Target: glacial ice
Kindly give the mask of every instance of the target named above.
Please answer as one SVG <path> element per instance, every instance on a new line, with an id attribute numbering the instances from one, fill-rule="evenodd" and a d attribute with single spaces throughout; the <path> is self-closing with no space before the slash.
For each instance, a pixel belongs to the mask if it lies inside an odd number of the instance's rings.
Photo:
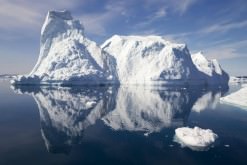
<path id="1" fill-rule="evenodd" d="M 163 84 L 182 85 L 196 84 L 197 85 L 219 85 L 228 83 L 228 76 L 221 68 L 216 60 L 209 61 L 201 54 L 191 56 L 190 52 L 185 44 L 179 44 L 170 42 L 159 36 L 121 36 L 115 35 L 103 43 L 101 47 L 86 37 L 84 33 L 84 27 L 79 21 L 72 18 L 70 12 L 66 11 L 49 11 L 41 30 L 40 51 L 38 60 L 32 71 L 27 75 L 21 75 L 15 78 L 10 83 L 20 85 L 22 84 L 29 85 L 37 84 L 44 85 L 50 84 L 61 85 L 90 85 L 113 84 L 140 84 L 163 85 Z"/>
<path id="2" fill-rule="evenodd" d="M 186 146 L 192 149 L 193 150 L 198 150 L 198 151 L 206 149 L 208 147 L 214 143 L 218 137 L 212 130 L 208 129 L 204 129 L 197 127 L 192 128 L 186 127 L 180 127 L 182 128 L 177 128 L 175 131 L 175 140 L 183 146 Z"/>
<path id="3" fill-rule="evenodd" d="M 246 109 L 247 107 L 247 87 L 242 87 L 241 89 L 224 97 L 220 98 L 220 100 L 222 103 L 226 103 L 241 107 L 242 108 Z"/>

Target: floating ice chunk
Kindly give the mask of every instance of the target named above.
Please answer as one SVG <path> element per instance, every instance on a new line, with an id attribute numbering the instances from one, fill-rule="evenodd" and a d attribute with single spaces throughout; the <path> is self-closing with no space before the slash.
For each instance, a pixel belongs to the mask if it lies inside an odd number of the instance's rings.
<path id="1" fill-rule="evenodd" d="M 149 132 L 145 132 L 147 133 L 144 133 L 144 136 L 148 137 L 150 133 Z"/>
<path id="2" fill-rule="evenodd" d="M 243 76 L 239 76 L 235 77 L 236 76 L 231 76 L 229 80 L 229 84 L 240 84 L 247 83 L 247 77 Z"/>
<path id="3" fill-rule="evenodd" d="M 90 108 L 96 105 L 96 101 L 89 101 L 86 103 L 86 107 L 89 108 Z"/>
<path id="4" fill-rule="evenodd" d="M 244 87 L 247 87 L 247 83 L 243 84 L 240 86 Z"/>
<path id="5" fill-rule="evenodd" d="M 177 128 L 175 131 L 175 141 L 181 144 L 183 147 L 186 146 L 192 149 L 193 150 L 202 151 L 208 149 L 208 147 L 212 145 L 218 137 L 212 130 L 208 129 L 202 129 L 198 127 L 191 128 L 185 127 L 180 127 L 182 128 Z"/>
<path id="6" fill-rule="evenodd" d="M 244 87 L 239 90 L 235 92 L 230 94 L 227 96 L 220 98 L 220 101 L 226 103 L 238 106 L 246 109 L 247 107 L 247 87 Z"/>

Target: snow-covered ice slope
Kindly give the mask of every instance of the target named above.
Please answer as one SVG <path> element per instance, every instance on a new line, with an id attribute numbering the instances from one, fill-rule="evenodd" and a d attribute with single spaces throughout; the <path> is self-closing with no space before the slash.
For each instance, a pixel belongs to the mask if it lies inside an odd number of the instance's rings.
<path id="1" fill-rule="evenodd" d="M 40 48 L 40 53 L 38 61 L 29 75 L 24 76 L 20 76 L 11 83 L 18 84 L 77 84 L 90 84 L 113 83 L 116 79 L 114 71 L 115 63 L 114 58 L 109 55 L 100 48 L 95 42 L 91 41 L 85 37 L 83 25 L 78 20 L 74 20 L 69 11 L 49 11 L 41 31 Z"/>
<path id="2" fill-rule="evenodd" d="M 206 59 L 206 57 L 201 53 L 203 52 L 199 52 L 195 54 L 192 54 L 192 58 L 193 62 L 196 66 L 199 71 L 203 73 L 204 80 L 205 78 L 207 82 L 207 84 L 212 85 L 218 84 L 227 85 L 229 80 L 229 77 L 227 73 L 222 69 L 220 65 L 216 59 L 210 60 Z"/>
<path id="3" fill-rule="evenodd" d="M 243 108 L 247 108 L 247 87 L 244 87 L 239 90 L 224 97 L 220 98 L 220 101 L 223 102 L 231 104 L 242 107 Z"/>
<path id="4" fill-rule="evenodd" d="M 212 130 L 208 129 L 202 129 L 198 127 L 191 128 L 185 127 L 180 127 L 182 128 L 177 128 L 175 131 L 175 137 L 178 143 L 179 142 L 182 146 L 186 146 L 194 150 L 205 150 L 203 149 L 209 146 L 213 143 L 215 142 L 215 141 L 218 137 Z"/>
<path id="5" fill-rule="evenodd" d="M 107 40 L 101 46 L 101 48 L 116 58 L 117 66 L 117 72 L 119 80 L 122 84 L 189 84 L 193 83 L 200 84 L 204 83 L 203 78 L 200 73 L 195 66 L 192 61 L 190 53 L 185 44 L 176 44 L 165 40 L 159 36 L 121 36 L 115 35 Z"/>

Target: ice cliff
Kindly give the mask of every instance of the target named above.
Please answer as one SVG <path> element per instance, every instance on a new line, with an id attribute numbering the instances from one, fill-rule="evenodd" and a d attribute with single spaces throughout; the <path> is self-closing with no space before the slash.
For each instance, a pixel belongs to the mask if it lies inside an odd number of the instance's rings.
<path id="1" fill-rule="evenodd" d="M 172 43 L 159 36 L 121 36 L 115 35 L 103 43 L 100 47 L 94 42 L 85 37 L 83 25 L 78 20 L 74 20 L 69 11 L 50 11 L 47 15 L 41 31 L 40 50 L 38 61 L 30 74 L 18 77 L 12 80 L 12 84 L 43 84 L 74 85 L 125 84 L 145 84 L 160 85 L 167 84 L 178 85 L 199 84 L 203 85 L 228 84 L 228 76 L 221 68 L 216 60 L 209 61 L 201 54 L 191 56 L 190 52 L 185 44 L 180 44 Z"/>

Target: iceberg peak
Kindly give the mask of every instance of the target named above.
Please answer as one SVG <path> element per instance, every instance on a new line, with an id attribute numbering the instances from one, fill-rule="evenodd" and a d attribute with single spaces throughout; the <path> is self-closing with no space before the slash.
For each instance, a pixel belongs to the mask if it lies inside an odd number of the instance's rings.
<path id="1" fill-rule="evenodd" d="M 57 19 L 57 18 L 65 20 L 71 20 L 74 18 L 70 15 L 72 14 L 67 10 L 62 10 L 64 11 L 48 11 L 47 18 L 50 18 Z"/>
<path id="2" fill-rule="evenodd" d="M 191 55 L 192 57 L 193 62 L 199 71 L 203 73 L 204 75 L 204 79 L 208 80 L 207 81 L 207 84 L 213 85 L 218 84 L 225 85 L 227 84 L 229 80 L 229 76 L 228 75 L 222 68 L 217 60 L 215 59 L 210 60 L 205 57 L 201 51 L 197 53 Z"/>
<path id="3" fill-rule="evenodd" d="M 48 37 L 51 38 L 57 36 L 57 34 L 67 32 L 65 31 L 72 30 L 76 30 L 82 32 L 83 35 L 84 29 L 84 28 L 82 24 L 81 24 L 79 20 L 74 20 L 69 11 L 65 10 L 63 11 L 50 11 L 48 12 L 45 20 L 41 30 L 41 42 L 45 42 L 44 39 L 45 41 Z"/>

